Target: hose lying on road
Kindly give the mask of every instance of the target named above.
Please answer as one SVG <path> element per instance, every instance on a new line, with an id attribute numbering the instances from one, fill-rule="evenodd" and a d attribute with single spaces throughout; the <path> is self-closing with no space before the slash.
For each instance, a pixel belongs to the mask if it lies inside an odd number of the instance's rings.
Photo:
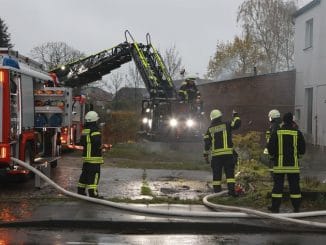
<path id="1" fill-rule="evenodd" d="M 231 211 L 233 212 L 221 212 L 199 211 L 181 211 L 163 210 L 152 208 L 146 208 L 125 204 L 118 203 L 106 200 L 94 198 L 77 194 L 66 190 L 58 185 L 40 171 L 26 163 L 16 158 L 11 158 L 14 162 L 31 171 L 37 175 L 46 182 L 64 194 L 76 198 L 120 209 L 142 213 L 153 214 L 188 217 L 229 218 L 255 218 L 260 217 L 267 218 L 279 221 L 295 223 L 296 224 L 312 228 L 326 228 L 326 223 L 307 221 L 294 219 L 299 218 L 319 216 L 326 216 L 326 211 L 321 211 L 294 213 L 270 214 L 255 210 L 244 208 L 214 204 L 208 201 L 208 198 L 219 196 L 226 193 L 226 191 L 206 196 L 202 199 L 205 205 L 215 209 L 222 209 Z M 235 213 L 234 211 L 237 211 L 241 213 Z"/>
<path id="2" fill-rule="evenodd" d="M 326 211 L 322 211 L 306 212 L 301 213 L 283 214 L 284 213 L 277 214 L 273 214 L 247 208 L 232 206 L 217 204 L 212 203 L 207 200 L 211 198 L 219 196 L 226 193 L 228 191 L 224 191 L 217 193 L 208 195 L 203 198 L 203 204 L 214 209 L 223 210 L 227 210 L 233 212 L 241 212 L 245 213 L 249 215 L 253 215 L 257 217 L 267 218 L 279 221 L 281 221 L 293 223 L 300 225 L 319 228 L 326 228 L 326 223 L 316 222 L 303 220 L 293 219 L 295 218 L 299 218 L 317 216 L 321 216 L 326 215 Z"/>

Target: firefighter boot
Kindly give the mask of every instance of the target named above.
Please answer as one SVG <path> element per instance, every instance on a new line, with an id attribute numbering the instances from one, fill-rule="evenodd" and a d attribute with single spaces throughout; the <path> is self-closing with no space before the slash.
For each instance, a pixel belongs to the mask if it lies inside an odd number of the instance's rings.
<path id="1" fill-rule="evenodd" d="M 89 196 L 95 198 L 100 199 L 104 199 L 104 197 L 103 196 L 99 196 L 98 193 L 98 191 L 94 189 L 89 189 L 88 192 Z"/>
<path id="2" fill-rule="evenodd" d="M 235 183 L 229 183 L 227 184 L 228 186 L 228 195 L 233 197 L 237 197 L 239 196 L 238 193 L 235 192 Z"/>
<path id="3" fill-rule="evenodd" d="M 269 206 L 268 209 L 270 211 L 273 213 L 279 213 L 279 209 L 281 204 L 281 198 L 272 198 L 272 206 Z"/>
<path id="4" fill-rule="evenodd" d="M 214 194 L 215 193 L 217 193 L 222 191 L 221 186 L 219 185 L 213 185 Z"/>
<path id="5" fill-rule="evenodd" d="M 301 200 L 300 198 L 291 198 L 291 202 L 293 207 L 293 211 L 294 213 L 298 213 L 300 212 L 300 208 Z"/>
<path id="6" fill-rule="evenodd" d="M 78 187 L 77 192 L 78 194 L 82 195 L 86 195 L 86 189 L 82 187 Z"/>

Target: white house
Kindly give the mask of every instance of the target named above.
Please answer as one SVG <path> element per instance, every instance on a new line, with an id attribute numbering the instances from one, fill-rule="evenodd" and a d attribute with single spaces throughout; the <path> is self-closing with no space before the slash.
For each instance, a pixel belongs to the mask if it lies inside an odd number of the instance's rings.
<path id="1" fill-rule="evenodd" d="M 295 54 L 296 80 L 295 103 L 295 116 L 301 130 L 304 132 L 307 142 L 320 146 L 326 146 L 326 0 L 314 0 L 300 9 L 294 14 L 295 20 Z"/>

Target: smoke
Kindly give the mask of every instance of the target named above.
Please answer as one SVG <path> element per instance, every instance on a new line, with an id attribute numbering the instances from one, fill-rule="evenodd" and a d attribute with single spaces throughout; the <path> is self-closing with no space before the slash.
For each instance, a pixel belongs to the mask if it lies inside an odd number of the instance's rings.
<path id="1" fill-rule="evenodd" d="M 233 71 L 227 68 L 223 68 L 221 72 L 215 77 L 216 81 L 230 80 L 231 79 L 235 77 L 235 75 Z"/>
<path id="2" fill-rule="evenodd" d="M 236 71 L 237 71 L 239 66 L 237 57 L 232 57 L 225 61 L 223 66 L 219 68 L 219 69 L 216 74 L 215 79 L 216 81 L 220 81 L 232 79 L 236 77 Z"/>
<path id="3" fill-rule="evenodd" d="M 147 152 L 152 153 L 159 154 L 163 154 L 170 157 L 175 159 L 176 160 L 198 161 L 202 160 L 203 144 L 202 142 L 144 142 L 143 141 L 142 146 Z"/>

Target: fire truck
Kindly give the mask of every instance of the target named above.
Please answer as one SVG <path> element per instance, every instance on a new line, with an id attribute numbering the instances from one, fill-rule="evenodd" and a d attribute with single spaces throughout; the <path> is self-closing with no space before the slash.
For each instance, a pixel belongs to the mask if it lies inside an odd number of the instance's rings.
<path id="1" fill-rule="evenodd" d="M 202 138 L 203 104 L 201 100 L 193 103 L 181 103 L 180 99 L 177 95 L 177 91 L 169 73 L 160 54 L 152 44 L 150 35 L 147 32 L 146 39 L 146 44 L 136 42 L 128 30 L 125 30 L 125 41 L 110 49 L 105 50 L 68 64 L 64 64 L 51 71 L 56 74 L 63 86 L 68 87 L 80 87 L 89 83 L 99 80 L 105 75 L 118 68 L 122 65 L 133 60 L 141 76 L 149 95 L 149 98 L 144 99 L 142 105 L 142 125 L 140 134 L 146 138 L 159 141 L 170 140 L 196 140 Z"/>
<path id="2" fill-rule="evenodd" d="M 82 96 L 72 97 L 72 88 L 60 86 L 55 74 L 46 72 L 42 69 L 42 65 L 16 52 L 6 48 L 0 48 L 0 160 L 0 172 L 1 176 L 8 175 L 28 176 L 29 171 L 12 162 L 10 157 L 14 157 L 34 165 L 45 163 L 49 163 L 52 167 L 56 167 L 57 161 L 60 157 L 62 145 L 72 146 L 78 139 L 78 133 L 83 123 L 84 103 L 85 99 Z"/>

